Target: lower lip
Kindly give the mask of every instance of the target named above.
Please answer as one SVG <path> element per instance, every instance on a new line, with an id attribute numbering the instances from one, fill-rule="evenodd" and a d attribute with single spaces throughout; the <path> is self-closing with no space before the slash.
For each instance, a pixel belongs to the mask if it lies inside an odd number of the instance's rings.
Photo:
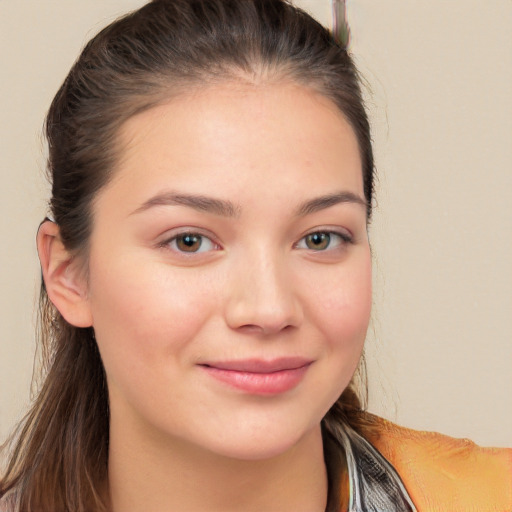
<path id="1" fill-rule="evenodd" d="M 310 365 L 310 364 L 294 369 L 289 369 L 268 373 L 256 373 L 243 371 L 229 370 L 206 366 L 201 366 L 209 375 L 216 379 L 233 387 L 251 394 L 266 395 L 272 395 L 286 392 L 294 388 L 299 384 Z"/>

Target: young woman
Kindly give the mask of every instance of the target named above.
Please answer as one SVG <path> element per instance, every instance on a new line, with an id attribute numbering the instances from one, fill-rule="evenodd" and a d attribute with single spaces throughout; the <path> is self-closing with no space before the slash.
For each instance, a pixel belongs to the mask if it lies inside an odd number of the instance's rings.
<path id="1" fill-rule="evenodd" d="M 202 511 L 405 511 L 456 510 L 503 511 L 512 509 L 512 456 L 509 450 L 483 450 L 468 442 L 403 429 L 363 412 L 357 375 L 371 308 L 371 261 L 367 227 L 372 213 L 373 161 L 368 121 L 361 98 L 357 73 L 344 45 L 306 14 L 281 0 L 156 0 L 105 28 L 86 47 L 52 103 L 46 124 L 52 185 L 51 214 L 39 227 L 38 246 L 43 276 L 40 311 L 47 370 L 44 383 L 16 441 L 6 473 L 0 483 L 2 511 Z"/>

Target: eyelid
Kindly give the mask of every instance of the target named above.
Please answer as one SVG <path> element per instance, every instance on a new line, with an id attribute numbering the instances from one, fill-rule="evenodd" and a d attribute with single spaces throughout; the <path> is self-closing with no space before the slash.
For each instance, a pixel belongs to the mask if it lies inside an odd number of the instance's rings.
<path id="1" fill-rule="evenodd" d="M 166 233 L 162 241 L 158 242 L 157 245 L 160 248 L 166 249 L 186 257 L 192 257 L 196 255 L 223 249 L 214 235 L 206 230 L 200 228 L 187 226 L 174 229 Z M 332 251 L 344 245 L 354 243 L 354 238 L 352 234 L 348 229 L 328 227 L 318 227 L 307 232 L 292 246 L 295 248 L 304 249 L 309 251 L 318 253 Z M 208 240 L 215 248 L 204 251 L 188 252 L 170 248 L 170 244 L 179 237 L 187 234 L 191 235 L 195 235 Z M 305 247 L 299 247 L 299 244 L 305 240 L 309 236 L 317 233 L 333 235 L 340 238 L 341 242 L 336 247 L 316 250 Z"/>
<path id="2" fill-rule="evenodd" d="M 196 255 L 210 252 L 222 249 L 221 245 L 218 242 L 213 234 L 207 233 L 203 229 L 192 227 L 181 227 L 167 232 L 162 241 L 158 242 L 158 247 L 172 251 L 174 253 L 187 257 L 192 257 Z M 171 243 L 175 241 L 178 237 L 185 235 L 193 235 L 209 240 L 214 247 L 214 249 L 192 252 L 181 251 L 170 247 Z"/>
<path id="3" fill-rule="evenodd" d="M 309 231 L 302 236 L 299 240 L 294 246 L 294 248 L 304 249 L 309 251 L 321 253 L 336 250 L 345 245 L 354 243 L 354 237 L 348 230 L 340 228 L 324 227 L 320 227 Z M 313 235 L 316 234 L 325 234 L 337 236 L 341 239 L 341 243 L 336 246 L 331 248 L 321 249 L 315 250 L 308 247 L 299 247 L 299 244 L 305 240 L 309 236 Z"/>

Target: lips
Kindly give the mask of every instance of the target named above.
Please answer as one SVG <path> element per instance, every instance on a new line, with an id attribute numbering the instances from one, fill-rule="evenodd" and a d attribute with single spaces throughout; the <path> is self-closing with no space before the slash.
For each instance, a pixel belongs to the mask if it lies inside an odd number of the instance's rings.
<path id="1" fill-rule="evenodd" d="M 312 362 L 312 360 L 298 357 L 286 357 L 267 361 L 258 359 L 252 359 L 233 361 L 226 361 L 207 363 L 203 365 L 222 370 L 226 370 L 256 373 L 271 373 L 286 370 L 296 369 Z"/>
<path id="2" fill-rule="evenodd" d="M 220 361 L 204 363 L 199 365 L 205 372 L 216 380 L 247 393 L 265 395 L 280 394 L 295 388 L 301 381 L 313 361 L 300 357 L 286 357 L 272 360 L 251 359 L 231 361 Z"/>

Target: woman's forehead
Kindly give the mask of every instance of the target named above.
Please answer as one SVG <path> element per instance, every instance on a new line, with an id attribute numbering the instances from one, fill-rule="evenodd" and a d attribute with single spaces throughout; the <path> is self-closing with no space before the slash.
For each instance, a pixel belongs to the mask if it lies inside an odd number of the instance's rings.
<path id="1" fill-rule="evenodd" d="M 225 84 L 180 96 L 131 118 L 122 127 L 119 138 L 121 150 L 116 172 L 117 180 L 139 183 L 141 187 L 163 187 L 167 181 L 177 188 L 207 183 L 212 186 L 251 184 L 288 185 L 309 187 L 314 183 L 343 180 L 355 192 L 362 191 L 362 172 L 357 140 L 351 127 L 333 102 L 313 91 L 294 84 L 276 84 L 243 88 L 238 85 Z"/>

